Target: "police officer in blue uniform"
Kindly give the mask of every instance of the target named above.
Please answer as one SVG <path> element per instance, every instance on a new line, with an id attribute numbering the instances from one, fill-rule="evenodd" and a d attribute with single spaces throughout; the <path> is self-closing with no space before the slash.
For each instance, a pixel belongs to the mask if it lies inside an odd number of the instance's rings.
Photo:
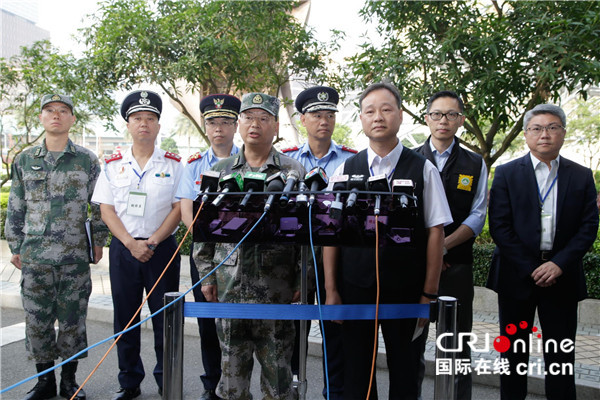
<path id="1" fill-rule="evenodd" d="M 121 112 L 133 140 L 133 146 L 124 154 L 117 153 L 106 159 L 104 170 L 97 182 L 92 199 L 94 203 L 100 204 L 102 218 L 113 235 L 109 250 L 110 276 L 114 310 L 114 332 L 122 331 L 141 305 L 144 292 L 148 293 L 155 284 L 177 249 L 174 233 L 181 219 L 180 203 L 175 195 L 183 170 L 179 156 L 156 147 L 155 142 L 160 129 L 159 120 L 162 108 L 162 102 L 158 94 L 145 90 L 131 92 L 122 103 Z M 117 344 L 120 371 L 118 376 L 120 388 L 112 400 L 137 398 L 141 393 L 140 386 L 145 374 L 140 354 L 140 327 L 122 335 Z M 179 290 L 180 257 L 177 255 L 149 298 L 147 303 L 152 313 L 162 308 L 164 293 Z M 157 361 L 153 372 L 159 391 L 162 395 L 163 357 L 163 318 L 160 314 L 152 319 L 156 357 Z M 139 314 L 133 323 L 140 321 Z"/>
<path id="2" fill-rule="evenodd" d="M 301 124 L 307 129 L 308 141 L 299 147 L 295 147 L 281 150 L 286 155 L 301 162 L 307 171 L 318 166 L 324 169 L 328 177 L 332 176 L 336 168 L 349 158 L 357 153 L 357 151 L 336 143 L 332 139 L 333 132 L 335 127 L 337 107 L 339 100 L 339 94 L 334 88 L 323 86 L 316 86 L 307 89 L 300 93 L 295 101 L 295 106 L 300 115 Z M 343 390 L 343 357 L 340 326 L 330 321 L 324 321 L 329 381 L 329 400 L 341 399 Z M 296 336 L 294 352 L 292 360 L 292 368 L 294 375 L 299 373 L 299 359 L 300 323 L 296 321 Z M 322 272 L 322 263 L 320 253 L 318 258 L 320 301 L 325 305 L 325 290 Z M 308 294 L 308 303 L 314 303 L 316 291 L 312 287 Z M 327 399 L 327 388 L 323 389 L 323 395 Z M 324 377 L 324 382 L 328 381 Z"/>
<path id="3" fill-rule="evenodd" d="M 337 105 L 339 101 L 339 94 L 334 88 L 323 86 L 317 86 L 306 89 L 299 94 L 295 101 L 295 107 L 300 114 L 300 120 L 303 126 L 307 129 L 308 141 L 302 145 L 281 150 L 285 155 L 301 162 L 308 171 L 317 166 L 322 167 L 330 178 L 338 166 L 348 158 L 356 154 L 356 150 L 337 144 L 332 138 L 336 122 Z"/>
<path id="4" fill-rule="evenodd" d="M 237 123 L 241 102 L 237 97 L 225 94 L 213 94 L 203 98 L 200 104 L 200 110 L 204 121 L 205 131 L 210 143 L 210 148 L 203 153 L 196 153 L 189 158 L 186 166 L 176 195 L 181 201 L 181 208 L 182 220 L 188 228 L 193 222 L 193 202 L 197 197 L 200 190 L 200 179 L 203 172 L 209 170 L 220 160 L 239 153 L 239 148 L 232 142 L 237 129 Z M 216 330 L 214 318 L 198 318 L 202 360 L 205 373 L 201 377 L 205 391 L 199 400 L 214 400 L 218 399 L 215 391 L 221 375 L 221 350 Z M 199 280 L 199 274 L 192 256 L 192 248 L 190 248 L 190 275 L 194 286 Z M 207 302 L 199 286 L 193 290 L 195 302 Z"/>

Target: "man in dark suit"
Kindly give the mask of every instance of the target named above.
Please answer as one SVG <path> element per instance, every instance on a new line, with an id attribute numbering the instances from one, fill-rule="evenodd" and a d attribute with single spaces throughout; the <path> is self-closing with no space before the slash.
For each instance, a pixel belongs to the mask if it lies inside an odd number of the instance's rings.
<path id="1" fill-rule="evenodd" d="M 533 330 L 534 315 L 537 308 L 541 329 L 541 337 L 544 342 L 544 357 L 546 372 L 545 388 L 547 399 L 576 399 L 573 366 L 575 357 L 574 344 L 576 335 L 578 302 L 588 296 L 581 259 L 595 240 L 598 226 L 598 212 L 596 206 L 596 193 L 591 170 L 559 156 L 566 132 L 566 115 L 559 106 L 546 104 L 537 106 L 525 114 L 523 122 L 525 140 L 531 152 L 525 156 L 497 168 L 490 194 L 489 215 L 490 232 L 497 246 L 494 253 L 487 286 L 498 293 L 500 332 L 510 340 L 510 347 L 502 355 L 510 363 L 510 374 L 501 374 L 501 399 L 524 399 L 527 394 L 527 374 L 530 334 Z M 526 346 L 514 346 L 517 339 L 522 339 Z M 559 346 L 546 348 L 551 342 L 556 342 Z M 533 334 L 533 341 L 538 340 L 538 333 Z"/>

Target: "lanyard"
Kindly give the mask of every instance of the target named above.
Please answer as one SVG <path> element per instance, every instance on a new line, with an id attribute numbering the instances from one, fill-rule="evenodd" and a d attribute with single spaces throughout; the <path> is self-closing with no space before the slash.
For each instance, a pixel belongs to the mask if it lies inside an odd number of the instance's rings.
<path id="1" fill-rule="evenodd" d="M 544 203 L 557 180 L 558 175 L 557 173 L 553 180 L 545 195 L 542 197 L 541 191 L 538 184 L 538 193 L 540 202 L 540 206 L 543 207 Z"/>
<path id="2" fill-rule="evenodd" d="M 131 162 L 129 162 L 132 168 L 132 169 L 136 175 L 139 179 L 138 178 L 137 188 L 139 189 L 140 184 L 142 179 L 147 171 L 145 171 L 140 175 L 133 166 Z"/>
<path id="3" fill-rule="evenodd" d="M 317 160 L 317 165 L 319 160 L 320 159 L 316 159 L 309 150 L 307 158 L 310 164 L 312 170 L 315 166 L 313 162 L 312 158 L 314 158 Z M 326 172 L 327 168 L 327 167 L 329 163 L 333 157 L 333 154 L 331 154 L 328 161 L 326 163 L 324 167 L 322 167 Z"/>

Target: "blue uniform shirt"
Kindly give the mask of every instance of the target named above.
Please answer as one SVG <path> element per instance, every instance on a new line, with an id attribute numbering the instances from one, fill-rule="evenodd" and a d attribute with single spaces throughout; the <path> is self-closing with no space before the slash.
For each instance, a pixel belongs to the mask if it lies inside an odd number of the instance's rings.
<path id="1" fill-rule="evenodd" d="M 326 155 L 319 159 L 314 156 L 310 149 L 308 142 L 305 143 L 299 147 L 294 147 L 282 150 L 282 152 L 287 156 L 297 160 L 305 167 L 306 171 L 310 171 L 314 167 L 319 166 L 324 169 L 328 177 L 331 177 L 338 166 L 342 164 L 344 161 L 357 153 L 357 151 L 342 145 L 338 145 L 332 140 L 328 151 Z"/>
<path id="2" fill-rule="evenodd" d="M 203 172 L 212 168 L 219 160 L 214 153 L 212 147 L 211 147 L 201 155 L 196 154 L 191 156 L 189 158 L 175 196 L 180 199 L 184 198 L 194 200 L 200 191 L 200 177 Z M 233 143 L 230 156 L 239 153 L 239 148 Z"/>

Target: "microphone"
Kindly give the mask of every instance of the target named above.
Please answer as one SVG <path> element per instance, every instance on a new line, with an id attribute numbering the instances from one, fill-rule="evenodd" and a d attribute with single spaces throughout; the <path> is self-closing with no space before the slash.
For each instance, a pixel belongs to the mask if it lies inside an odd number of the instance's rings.
<path id="1" fill-rule="evenodd" d="M 290 170 L 287 175 L 285 186 L 283 189 L 283 193 L 280 197 L 280 206 L 285 207 L 291 199 L 290 198 L 290 192 L 293 191 L 294 187 L 298 181 L 300 177 L 300 173 L 295 170 Z"/>
<path id="2" fill-rule="evenodd" d="M 353 208 L 357 199 L 358 192 L 365 189 L 365 175 L 360 174 L 358 175 L 351 175 L 348 181 L 347 189 L 351 191 L 346 202 L 346 208 Z"/>
<path id="3" fill-rule="evenodd" d="M 218 187 L 220 175 L 220 171 L 212 171 L 208 170 L 201 174 L 201 183 L 200 192 L 196 199 L 196 201 L 201 194 L 203 195 L 200 202 L 205 203 L 208 199 L 208 194 L 204 193 L 212 192 L 216 192 Z"/>
<path id="4" fill-rule="evenodd" d="M 236 172 L 224 176 L 220 179 L 219 184 L 221 189 L 221 193 L 217 197 L 212 203 L 212 206 L 218 207 L 228 192 L 238 192 L 242 189 L 243 181 L 240 173 Z"/>
<path id="5" fill-rule="evenodd" d="M 371 191 L 383 192 L 385 191 L 390 192 L 390 186 L 386 174 L 382 174 L 378 175 L 369 177 L 367 182 L 368 190 Z M 375 197 L 374 214 L 379 216 L 381 205 L 381 195 L 377 194 Z"/>
<path id="6" fill-rule="evenodd" d="M 244 197 L 240 203 L 238 208 L 243 209 L 247 204 L 253 191 L 260 191 L 264 190 L 266 177 L 266 173 L 252 172 L 248 172 L 244 175 L 243 182 L 243 191 L 248 192 Z"/>
<path id="7" fill-rule="evenodd" d="M 414 198 L 414 188 L 413 181 L 409 179 L 396 179 L 392 181 L 392 193 L 402 193 L 399 197 L 400 207 L 403 208 L 409 208 L 409 197 Z"/>
<path id="8" fill-rule="evenodd" d="M 315 192 L 324 189 L 328 184 L 328 179 L 325 170 L 322 168 L 317 166 L 310 170 L 306 175 L 304 179 L 305 184 L 309 187 L 311 193 L 309 199 L 309 204 L 312 205 L 315 199 Z"/>
<path id="9" fill-rule="evenodd" d="M 329 214 L 331 218 L 335 219 L 339 219 L 342 215 L 343 204 L 342 199 L 342 194 L 338 192 L 335 195 L 335 200 L 331 204 L 329 210 Z M 334 183 L 332 190 L 337 191 L 345 190 L 349 179 L 349 175 L 338 175 L 334 176 L 330 179 L 330 183 Z"/>
<path id="10" fill-rule="evenodd" d="M 303 179 L 298 184 L 298 191 L 300 192 L 296 197 L 296 203 L 300 206 L 306 206 L 308 199 L 307 195 L 304 193 L 308 191 L 308 188 Z M 292 202 L 291 198 L 288 202 Z"/>
<path id="11" fill-rule="evenodd" d="M 285 173 L 280 171 L 275 174 L 271 175 L 266 181 L 266 192 L 280 192 L 284 189 L 285 177 Z M 270 194 L 265 204 L 264 209 L 265 212 L 269 210 L 277 194 Z"/>

